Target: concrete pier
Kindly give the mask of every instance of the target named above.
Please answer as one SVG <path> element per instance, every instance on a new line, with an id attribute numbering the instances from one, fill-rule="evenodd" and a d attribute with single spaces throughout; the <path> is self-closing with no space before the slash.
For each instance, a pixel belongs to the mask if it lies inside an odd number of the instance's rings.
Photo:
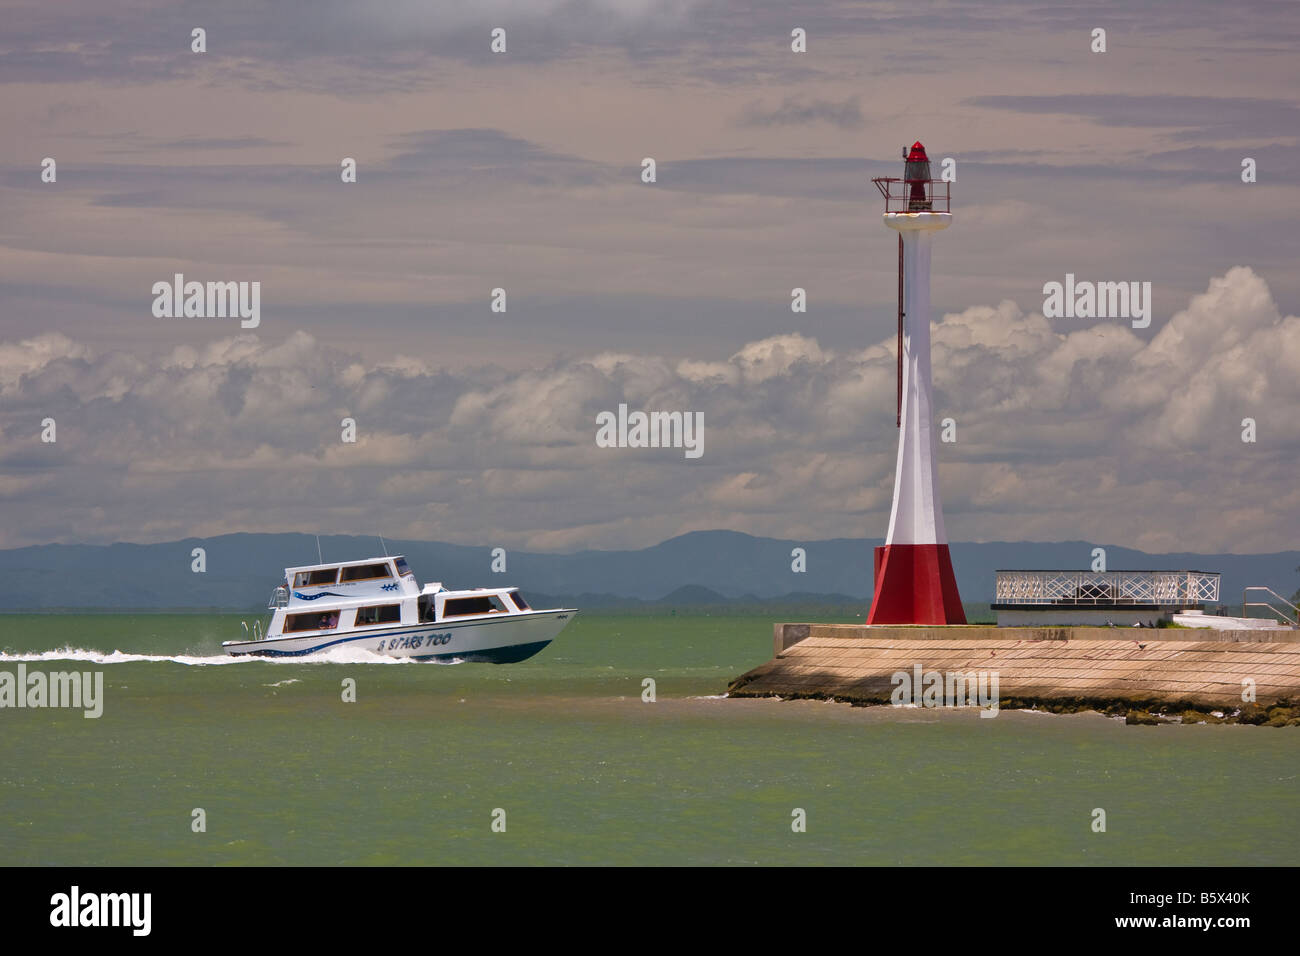
<path id="1" fill-rule="evenodd" d="M 1096 709 L 1112 713 L 1196 711 L 1207 715 L 1216 710 L 1244 722 L 1300 725 L 1300 630 L 1224 630 L 1081 627 L 899 626 L 775 624 L 773 660 L 736 678 L 729 690 L 731 696 L 836 699 L 858 704 L 888 704 L 895 686 L 891 676 L 919 665 L 926 671 L 952 672 L 997 671 L 1000 706 L 1074 710 Z M 1254 681 L 1254 703 L 1242 699 L 1246 680 Z"/>

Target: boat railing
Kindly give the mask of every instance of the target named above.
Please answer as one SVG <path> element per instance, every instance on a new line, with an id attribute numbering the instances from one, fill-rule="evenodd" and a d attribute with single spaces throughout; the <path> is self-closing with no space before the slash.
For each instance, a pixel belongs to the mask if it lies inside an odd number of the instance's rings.
<path id="1" fill-rule="evenodd" d="M 289 592 L 288 588 L 282 585 L 275 588 L 268 602 L 267 608 L 272 610 L 285 607 L 289 604 Z"/>

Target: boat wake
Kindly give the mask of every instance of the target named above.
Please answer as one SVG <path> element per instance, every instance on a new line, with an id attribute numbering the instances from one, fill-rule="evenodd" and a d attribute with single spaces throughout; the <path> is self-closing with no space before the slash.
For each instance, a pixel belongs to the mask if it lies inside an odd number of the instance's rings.
<path id="1" fill-rule="evenodd" d="M 0 652 L 0 666 L 11 663 L 20 663 L 73 661 L 104 665 L 148 662 L 153 663 L 168 662 L 191 666 L 218 666 L 253 663 L 272 664 L 310 664 L 323 663 L 346 664 L 404 664 L 421 663 L 408 658 L 389 657 L 358 648 L 334 647 L 304 656 L 277 658 L 270 657 L 188 654 L 164 655 L 139 654 L 115 650 L 111 652 L 79 648 L 67 648 L 37 652 L 16 653 Z M 463 662 L 457 659 L 437 663 L 458 664 Z"/>

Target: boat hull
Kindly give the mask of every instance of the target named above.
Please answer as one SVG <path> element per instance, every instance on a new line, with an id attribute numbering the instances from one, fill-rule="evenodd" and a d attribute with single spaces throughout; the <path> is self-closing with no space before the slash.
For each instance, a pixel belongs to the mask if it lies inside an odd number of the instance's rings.
<path id="1" fill-rule="evenodd" d="M 522 661 L 542 651 L 578 613 L 573 608 L 405 626 L 398 625 L 343 633 L 320 632 L 311 634 L 274 637 L 254 641 L 226 642 L 223 646 L 228 655 L 279 658 L 303 657 L 337 648 L 356 648 L 386 657 L 405 658 L 421 661 L 511 663 Z"/>

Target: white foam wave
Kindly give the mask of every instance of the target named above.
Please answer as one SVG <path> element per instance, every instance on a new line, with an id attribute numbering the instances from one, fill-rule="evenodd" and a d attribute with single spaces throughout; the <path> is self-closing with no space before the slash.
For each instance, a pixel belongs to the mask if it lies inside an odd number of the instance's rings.
<path id="1" fill-rule="evenodd" d="M 217 666 L 250 663 L 277 664 L 331 663 L 340 664 L 397 664 L 420 663 L 409 658 L 390 657 L 358 648 L 335 647 L 300 657 L 268 657 L 188 654 L 166 655 L 137 654 L 115 650 L 111 652 L 89 649 L 64 647 L 63 649 L 23 653 L 0 653 L 0 664 L 66 661 L 75 661 L 103 665 L 145 662 L 169 662 L 192 666 Z M 462 663 L 457 660 L 445 663 Z"/>

